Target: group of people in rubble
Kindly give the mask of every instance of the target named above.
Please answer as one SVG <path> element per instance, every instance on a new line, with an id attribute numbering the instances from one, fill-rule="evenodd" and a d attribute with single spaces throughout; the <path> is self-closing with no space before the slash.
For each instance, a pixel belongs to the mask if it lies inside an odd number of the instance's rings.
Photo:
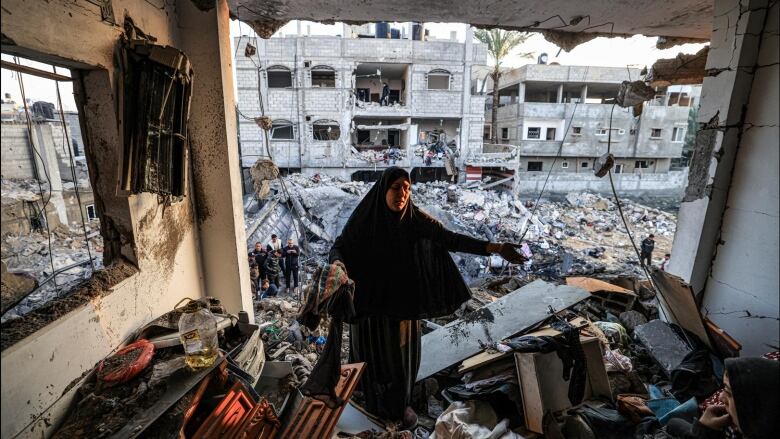
<path id="1" fill-rule="evenodd" d="M 256 242 L 253 250 L 248 253 L 248 261 L 250 269 L 251 286 L 253 295 L 260 299 L 267 297 L 275 297 L 282 289 L 281 279 L 284 278 L 284 284 L 285 292 L 297 293 L 299 278 L 299 262 L 300 250 L 292 238 L 287 240 L 287 244 L 283 246 L 281 241 L 276 234 L 272 234 L 270 241 L 265 246 L 260 242 Z"/>

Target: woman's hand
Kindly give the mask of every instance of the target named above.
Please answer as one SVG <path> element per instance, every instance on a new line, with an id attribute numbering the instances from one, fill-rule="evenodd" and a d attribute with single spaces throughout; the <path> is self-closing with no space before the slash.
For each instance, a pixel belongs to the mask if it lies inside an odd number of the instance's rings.
<path id="1" fill-rule="evenodd" d="M 487 247 L 488 252 L 498 254 L 507 261 L 514 264 L 521 264 L 527 261 L 526 257 L 519 253 L 516 249 L 520 248 L 520 245 L 508 243 L 490 243 Z"/>
<path id="2" fill-rule="evenodd" d="M 726 407 L 724 406 L 708 406 L 705 410 L 701 417 L 698 419 L 700 424 L 712 430 L 721 431 L 727 426 L 731 425 L 732 421 Z"/>

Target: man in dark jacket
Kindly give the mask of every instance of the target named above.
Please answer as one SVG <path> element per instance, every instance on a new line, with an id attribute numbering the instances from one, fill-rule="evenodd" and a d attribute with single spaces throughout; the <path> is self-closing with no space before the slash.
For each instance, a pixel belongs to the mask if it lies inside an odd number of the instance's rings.
<path id="1" fill-rule="evenodd" d="M 380 103 L 381 106 L 388 106 L 389 104 L 389 99 L 390 89 L 388 84 L 384 83 L 383 85 Z"/>
<path id="2" fill-rule="evenodd" d="M 268 252 L 263 246 L 261 242 L 256 242 L 255 249 L 249 254 L 254 257 L 259 271 L 259 280 L 263 280 L 266 276 L 265 269 L 265 263 L 268 256 Z"/>
<path id="3" fill-rule="evenodd" d="M 281 287 L 280 276 L 283 271 L 284 261 L 282 258 L 282 254 L 281 250 L 276 250 L 268 256 L 265 262 L 265 266 L 266 278 L 278 288 Z"/>
<path id="4" fill-rule="evenodd" d="M 653 253 L 655 243 L 653 234 L 651 234 L 641 242 L 641 250 L 640 263 L 648 267 L 652 267 L 652 251 Z"/>
<path id="5" fill-rule="evenodd" d="M 296 291 L 298 287 L 299 252 L 299 247 L 295 245 L 293 239 L 288 239 L 287 244 L 283 249 L 284 261 L 285 285 L 288 290 L 292 287 Z M 291 276 L 294 283 L 291 287 Z"/>

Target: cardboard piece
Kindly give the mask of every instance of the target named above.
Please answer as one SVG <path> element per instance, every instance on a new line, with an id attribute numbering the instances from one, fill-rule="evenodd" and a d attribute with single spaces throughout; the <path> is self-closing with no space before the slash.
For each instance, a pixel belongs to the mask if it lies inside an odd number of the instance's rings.
<path id="1" fill-rule="evenodd" d="M 708 347 L 712 348 L 699 308 L 694 299 L 694 295 L 691 287 L 678 277 L 654 268 L 651 272 L 651 276 L 659 291 L 661 305 L 664 309 L 664 315 L 669 319 L 670 323 L 674 323 L 699 337 Z"/>
<path id="2" fill-rule="evenodd" d="M 563 365 L 555 352 L 545 353 L 515 353 L 515 358 L 521 393 L 526 428 L 537 433 L 543 433 L 543 422 L 544 414 L 548 412 L 557 412 L 572 407 L 568 397 L 568 390 L 569 382 L 562 379 Z M 600 397 L 612 400 L 610 384 L 603 361 L 603 353 L 599 340 L 594 337 L 581 336 L 580 340 L 586 357 L 587 374 L 584 400 L 593 397 Z"/>

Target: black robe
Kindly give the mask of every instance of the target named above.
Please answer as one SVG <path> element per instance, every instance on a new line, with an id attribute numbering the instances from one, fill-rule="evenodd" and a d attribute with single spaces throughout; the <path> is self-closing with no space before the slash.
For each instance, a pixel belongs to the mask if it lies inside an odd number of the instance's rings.
<path id="1" fill-rule="evenodd" d="M 355 283 L 355 310 L 358 318 L 377 316 L 405 319 L 419 319 L 444 316 L 452 313 L 472 296 L 448 251 L 486 255 L 487 242 L 449 231 L 443 225 L 415 206 L 410 199 L 402 213 L 393 212 L 386 205 L 385 196 L 392 183 L 401 176 L 409 178 L 408 173 L 400 168 L 392 167 L 387 169 L 355 209 L 330 251 L 330 261 L 342 260 L 350 277 Z"/>
<path id="2" fill-rule="evenodd" d="M 472 296 L 448 251 L 455 251 L 487 255 L 486 242 L 448 231 L 440 223 L 421 211 L 410 201 L 401 213 L 392 212 L 386 205 L 385 196 L 392 183 L 400 177 L 410 178 L 402 168 L 389 167 L 356 208 L 331 250 L 330 262 L 342 261 L 355 285 L 354 299 L 355 319 L 350 327 L 350 361 L 367 363 L 359 385 L 365 397 L 365 407 L 370 413 L 392 421 L 400 420 L 409 404 L 420 362 L 421 331 L 418 319 L 449 315 Z"/>

